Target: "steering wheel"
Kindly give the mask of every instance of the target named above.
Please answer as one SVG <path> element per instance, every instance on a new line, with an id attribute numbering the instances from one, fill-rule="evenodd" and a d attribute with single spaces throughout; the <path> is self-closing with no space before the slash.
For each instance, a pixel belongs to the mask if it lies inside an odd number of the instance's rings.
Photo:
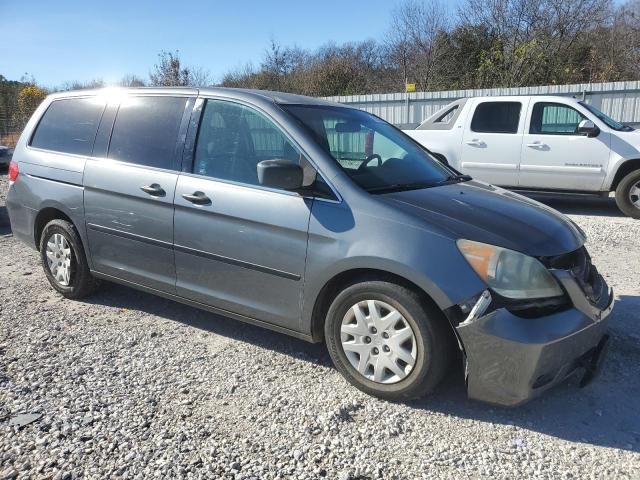
<path id="1" fill-rule="evenodd" d="M 380 155 L 374 153 L 366 158 L 363 162 L 358 168 L 357 170 L 360 171 L 364 171 L 372 160 L 377 159 L 379 163 L 378 162 L 378 166 L 382 165 L 382 159 Z"/>

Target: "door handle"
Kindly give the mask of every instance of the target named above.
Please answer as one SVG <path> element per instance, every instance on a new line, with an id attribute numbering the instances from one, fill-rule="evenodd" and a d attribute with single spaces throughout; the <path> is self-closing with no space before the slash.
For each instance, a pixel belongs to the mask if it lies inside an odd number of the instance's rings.
<path id="1" fill-rule="evenodd" d="M 469 141 L 464 142 L 467 144 L 471 146 L 476 146 L 481 147 L 486 145 L 484 141 L 477 139 L 473 139 Z"/>
<path id="2" fill-rule="evenodd" d="M 526 145 L 527 147 L 532 148 L 545 148 L 548 146 L 539 141 L 535 141 L 537 142 L 527 143 Z"/>
<path id="3" fill-rule="evenodd" d="M 199 205 L 207 205 L 211 203 L 210 198 L 206 196 L 203 192 L 197 191 L 192 194 L 182 194 L 182 198 L 194 204 Z"/>
<path id="4" fill-rule="evenodd" d="M 160 197 L 161 196 L 165 196 L 166 192 L 165 191 L 159 184 L 155 183 L 153 183 L 153 184 L 145 186 L 140 187 L 141 190 L 148 194 L 152 196 Z"/>

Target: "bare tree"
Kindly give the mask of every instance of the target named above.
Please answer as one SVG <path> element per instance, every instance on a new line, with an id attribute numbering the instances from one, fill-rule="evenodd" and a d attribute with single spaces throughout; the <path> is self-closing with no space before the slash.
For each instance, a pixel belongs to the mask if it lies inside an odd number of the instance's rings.
<path id="1" fill-rule="evenodd" d="M 163 51 L 158 55 L 159 61 L 150 73 L 150 84 L 153 86 L 205 86 L 211 83 L 208 72 L 199 67 L 187 67 L 183 66 L 177 49 L 175 52 L 169 52 Z"/>
<path id="2" fill-rule="evenodd" d="M 67 81 L 58 87 L 53 91 L 61 91 L 78 90 L 93 89 L 102 88 L 105 86 L 105 82 L 102 79 L 99 78 L 86 81 L 80 81 L 76 80 L 72 81 Z"/>
<path id="3" fill-rule="evenodd" d="M 283 47 L 272 37 L 269 48 L 265 52 L 264 59 L 261 66 L 263 73 L 269 77 L 274 88 L 279 90 L 281 89 L 290 90 L 289 84 L 293 76 L 303 68 L 308 56 L 306 52 L 296 47 Z"/>
<path id="4" fill-rule="evenodd" d="M 396 88 L 404 90 L 404 85 L 409 81 L 410 71 L 413 66 L 415 54 L 409 34 L 405 28 L 397 15 L 392 15 L 390 30 L 385 40 L 385 55 L 389 63 L 393 66 L 394 70 L 400 74 L 398 79 Z"/>
<path id="5" fill-rule="evenodd" d="M 428 89 L 434 84 L 436 67 L 447 61 L 447 53 L 441 38 L 450 30 L 451 16 L 447 6 L 439 0 L 433 0 L 426 2 L 415 0 L 407 0 L 392 12 L 392 35 L 388 42 L 393 46 L 392 50 L 404 65 L 403 69 L 407 79 L 410 73 L 422 89 Z"/>
<path id="6" fill-rule="evenodd" d="M 223 77 L 223 85 L 281 90 L 316 95 L 329 95 L 388 92 L 403 89 L 405 82 L 417 83 L 420 89 L 436 89 L 502 87 L 574 82 L 636 79 L 640 77 L 640 0 L 614 7 L 611 0 L 465 0 L 454 16 L 444 0 L 406 0 L 392 11 L 390 28 L 382 45 L 374 40 L 344 44 L 327 44 L 313 51 L 305 51 L 271 42 L 260 65 L 231 72 Z"/>
<path id="7" fill-rule="evenodd" d="M 488 30 L 493 40 L 491 49 L 484 54 L 483 73 L 501 86 L 515 86 L 566 81 L 563 75 L 571 75 L 574 67 L 571 62 L 575 47 L 586 34 L 606 22 L 611 9 L 611 0 L 468 0 L 459 8 L 459 14 L 463 22 L 469 25 L 484 25 Z"/>
<path id="8" fill-rule="evenodd" d="M 123 76 L 119 83 L 120 86 L 125 87 L 144 87 L 145 85 L 144 80 L 134 74 L 128 74 Z"/>

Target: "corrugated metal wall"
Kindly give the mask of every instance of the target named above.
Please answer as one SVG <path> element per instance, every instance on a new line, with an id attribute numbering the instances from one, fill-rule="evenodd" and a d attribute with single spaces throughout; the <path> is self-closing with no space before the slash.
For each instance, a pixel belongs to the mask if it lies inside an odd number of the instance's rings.
<path id="1" fill-rule="evenodd" d="M 521 95 L 553 95 L 574 96 L 582 98 L 616 120 L 632 124 L 640 124 L 640 81 L 628 81 L 626 82 L 617 82 L 527 87 L 427 92 L 379 94 L 329 97 L 325 99 L 350 105 L 373 113 L 398 126 L 416 125 L 455 99 L 467 97 Z"/>

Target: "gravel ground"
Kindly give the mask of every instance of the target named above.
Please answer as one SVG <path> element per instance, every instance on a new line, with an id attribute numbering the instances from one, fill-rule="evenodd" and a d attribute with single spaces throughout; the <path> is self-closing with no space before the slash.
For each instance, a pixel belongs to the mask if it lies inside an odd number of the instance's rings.
<path id="1" fill-rule="evenodd" d="M 518 409 L 501 409 L 466 400 L 462 376 L 453 373 L 431 398 L 405 404 L 392 404 L 366 396 L 347 384 L 331 366 L 326 349 L 118 286 L 110 286 L 86 301 L 63 300 L 49 288 L 35 253 L 11 237 L 4 206 L 7 182 L 3 174 L 0 187 L 0 478 L 270 478 L 408 478 L 640 478 L 640 323 L 640 223 L 620 216 L 611 201 L 552 203 L 570 215 L 589 235 L 589 248 L 598 267 L 616 290 L 618 305 L 612 317 L 612 344 L 602 377 L 583 390 L 569 382 Z"/>

